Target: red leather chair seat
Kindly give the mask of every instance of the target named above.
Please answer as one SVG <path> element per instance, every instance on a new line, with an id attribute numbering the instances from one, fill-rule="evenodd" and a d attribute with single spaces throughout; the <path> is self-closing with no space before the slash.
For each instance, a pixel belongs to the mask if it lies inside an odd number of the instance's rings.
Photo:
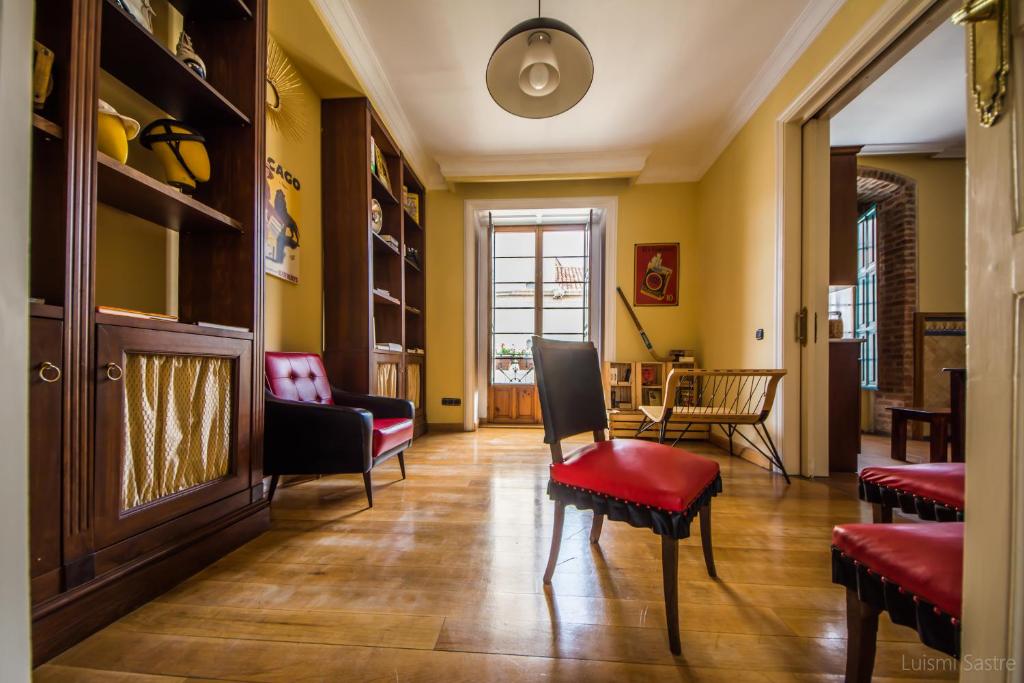
<path id="1" fill-rule="evenodd" d="M 384 418 L 373 420 L 372 453 L 374 458 L 404 443 L 412 440 L 414 429 L 413 420 L 406 418 Z"/>
<path id="2" fill-rule="evenodd" d="M 614 439 L 590 444 L 575 453 L 564 463 L 551 465 L 550 477 L 554 482 L 633 503 L 674 512 L 684 512 L 719 475 L 719 465 L 710 459 L 665 445 L 630 439 Z"/>
<path id="3" fill-rule="evenodd" d="M 859 477 L 862 481 L 936 502 L 960 510 L 964 510 L 965 464 L 951 462 L 893 466 L 866 467 L 861 472 Z"/>
<path id="4" fill-rule="evenodd" d="M 832 543 L 838 550 L 889 582 L 935 606 L 947 614 L 959 619 L 961 615 L 963 544 L 963 522 L 950 522 L 941 524 L 851 524 L 836 526 L 833 531 Z"/>

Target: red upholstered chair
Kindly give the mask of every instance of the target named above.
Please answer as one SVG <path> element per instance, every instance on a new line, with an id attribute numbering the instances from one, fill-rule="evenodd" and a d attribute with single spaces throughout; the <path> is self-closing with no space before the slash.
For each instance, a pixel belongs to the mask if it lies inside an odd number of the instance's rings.
<path id="1" fill-rule="evenodd" d="M 964 521 L 965 464 L 960 462 L 868 467 L 859 472 L 858 497 L 874 505 L 874 518 L 876 522 L 892 522 L 892 508 L 898 508 L 909 514 L 915 514 L 926 520 L 935 521 Z"/>
<path id="2" fill-rule="evenodd" d="M 832 582 L 847 587 L 847 616 L 848 638 L 846 681 L 854 683 L 870 682 L 873 670 L 879 612 L 888 611 L 891 622 L 915 628 L 924 644 L 957 658 L 960 654 L 963 547 L 963 523 L 954 522 L 945 524 L 851 524 L 834 527 L 832 542 Z"/>
<path id="3" fill-rule="evenodd" d="M 307 353 L 268 352 L 264 355 L 267 385 L 264 447 L 264 472 L 272 476 L 270 491 L 271 501 L 281 475 L 362 473 L 369 506 L 373 505 L 371 479 L 372 468 L 393 456 L 398 457 L 402 478 L 406 476 L 403 452 L 412 442 L 414 407 L 410 401 L 345 392 L 331 386 L 320 355 Z"/>
<path id="4" fill-rule="evenodd" d="M 702 545 L 707 572 L 712 577 L 716 576 L 711 543 L 710 499 L 721 491 L 722 483 L 717 462 L 670 446 L 636 440 L 604 440 L 607 425 L 598 355 L 592 343 L 559 342 L 533 337 L 532 343 L 545 436 L 552 458 L 547 494 L 555 503 L 554 529 L 543 583 L 549 586 L 558 558 L 566 504 L 595 512 L 589 542 L 598 543 L 605 516 L 612 521 L 623 521 L 635 527 L 648 528 L 661 536 L 663 583 L 670 648 L 675 655 L 681 653 L 678 618 L 678 540 L 689 537 L 691 520 L 699 514 Z M 560 442 L 565 437 L 592 431 L 595 441 L 564 457 Z"/>

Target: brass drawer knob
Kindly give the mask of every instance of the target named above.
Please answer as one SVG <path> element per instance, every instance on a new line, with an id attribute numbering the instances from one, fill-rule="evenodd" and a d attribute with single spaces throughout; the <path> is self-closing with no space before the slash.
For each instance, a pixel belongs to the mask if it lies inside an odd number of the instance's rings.
<path id="1" fill-rule="evenodd" d="M 60 368 L 56 365 L 48 361 L 46 361 L 39 365 L 38 374 L 39 378 L 44 382 L 49 383 L 55 383 L 61 380 L 62 374 Z"/>

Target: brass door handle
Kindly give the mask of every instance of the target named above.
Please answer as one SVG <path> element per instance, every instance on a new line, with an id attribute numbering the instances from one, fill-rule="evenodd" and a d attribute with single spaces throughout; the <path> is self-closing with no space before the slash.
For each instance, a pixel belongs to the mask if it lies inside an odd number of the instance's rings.
<path id="1" fill-rule="evenodd" d="M 119 381 L 123 376 L 123 370 L 117 363 L 111 362 L 106 365 L 106 377 L 111 381 Z"/>
<path id="2" fill-rule="evenodd" d="M 61 380 L 62 372 L 58 366 L 48 361 L 45 361 L 39 365 L 38 374 L 41 381 L 48 383 L 55 383 Z"/>

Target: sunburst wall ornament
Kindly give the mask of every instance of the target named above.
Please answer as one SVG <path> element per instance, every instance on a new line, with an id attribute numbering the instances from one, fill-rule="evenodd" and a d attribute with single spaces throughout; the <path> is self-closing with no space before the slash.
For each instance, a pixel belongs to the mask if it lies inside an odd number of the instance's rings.
<path id="1" fill-rule="evenodd" d="M 301 112 L 300 100 L 303 94 L 302 82 L 298 73 L 284 52 L 272 37 L 268 36 L 267 70 L 266 79 L 266 109 L 269 122 L 285 137 L 292 140 L 298 140 L 303 137 L 306 127 L 306 121 Z"/>

